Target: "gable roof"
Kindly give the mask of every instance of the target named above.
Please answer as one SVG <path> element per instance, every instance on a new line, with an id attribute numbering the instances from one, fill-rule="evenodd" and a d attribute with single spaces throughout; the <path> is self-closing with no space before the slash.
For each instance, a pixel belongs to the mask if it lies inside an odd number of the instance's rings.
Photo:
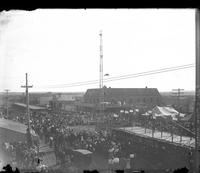
<path id="1" fill-rule="evenodd" d="M 103 89 L 105 93 L 106 94 L 112 96 L 112 95 L 116 96 L 120 96 L 123 95 L 124 97 L 129 96 L 160 96 L 159 92 L 158 92 L 157 88 L 104 88 L 100 89 L 89 89 L 87 90 L 85 95 L 99 96 L 102 92 Z"/>

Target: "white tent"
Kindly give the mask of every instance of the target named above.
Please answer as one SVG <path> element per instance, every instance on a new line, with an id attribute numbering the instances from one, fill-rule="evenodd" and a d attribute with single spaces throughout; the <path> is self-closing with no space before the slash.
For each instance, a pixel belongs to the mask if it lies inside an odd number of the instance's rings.
<path id="1" fill-rule="evenodd" d="M 185 116 L 185 114 L 180 113 L 177 111 L 172 107 L 165 107 L 155 106 L 157 107 L 153 108 L 152 113 L 153 117 L 170 117 L 174 120 L 178 120 L 177 119 L 178 116 L 183 117 Z"/>
<path id="2" fill-rule="evenodd" d="M 118 118 L 120 116 L 117 114 L 113 114 L 113 117 Z"/>

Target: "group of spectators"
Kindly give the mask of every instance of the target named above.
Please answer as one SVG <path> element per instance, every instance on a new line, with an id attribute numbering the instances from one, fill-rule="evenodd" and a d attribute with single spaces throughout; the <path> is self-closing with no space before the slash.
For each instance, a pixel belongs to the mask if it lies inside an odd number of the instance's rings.
<path id="1" fill-rule="evenodd" d="M 70 161 L 70 157 L 69 149 L 85 149 L 94 152 L 99 153 L 106 157 L 116 157 L 120 150 L 120 144 L 115 142 L 113 136 L 107 131 L 96 131 L 94 127 L 93 130 L 75 128 L 73 127 L 88 125 L 92 122 L 97 121 L 95 116 L 89 113 L 78 112 L 74 113 L 69 112 L 67 113 L 43 112 L 39 112 L 31 114 L 30 123 L 31 127 L 39 136 L 42 141 L 50 146 L 55 152 L 56 160 L 58 164 L 65 163 L 66 161 Z M 26 164 L 27 165 L 31 165 L 33 161 L 27 158 L 33 158 L 33 152 L 26 153 L 28 150 L 26 143 L 12 143 L 13 149 L 12 153 L 15 153 L 13 158 L 16 158 L 18 165 Z M 4 116 L 4 118 L 20 122 L 24 124 L 28 123 L 27 122 L 26 115 L 25 113 L 16 113 L 14 114 L 10 113 L 8 117 Z M 32 148 L 36 148 L 34 144 Z M 106 119 L 103 120 L 106 122 Z"/>
<path id="2" fill-rule="evenodd" d="M 30 148 L 28 146 L 26 142 L 22 142 L 21 141 L 17 142 L 12 142 L 10 143 L 6 142 L 2 143 L 1 149 L 2 153 L 5 157 L 4 158 L 4 162 L 7 163 L 11 164 L 11 165 L 20 167 L 21 168 L 26 167 L 31 167 L 35 165 L 36 165 L 37 161 L 37 149 L 35 145 Z"/>
<path id="3" fill-rule="evenodd" d="M 55 114 L 46 114 L 38 117 L 32 120 L 32 127 L 36 132 L 45 142 L 49 144 L 50 147 L 54 149 L 56 157 L 57 163 L 63 163 L 69 160 L 69 149 L 84 149 L 88 150 L 92 152 L 97 152 L 103 154 L 104 156 L 108 156 L 108 151 L 116 145 L 114 141 L 114 137 L 107 131 L 98 131 L 94 128 L 91 130 L 87 129 L 82 129 L 83 123 L 78 124 L 81 128 L 73 128 L 77 126 L 77 120 L 74 121 L 74 123 L 67 121 L 70 116 Z M 69 119 L 81 119 L 81 122 L 88 122 L 88 119 L 85 118 L 85 116 L 74 116 Z M 112 152 L 116 154 L 115 150 Z M 88 118 L 91 119 L 91 117 Z"/>
<path id="4" fill-rule="evenodd" d="M 133 116 L 132 121 L 133 122 L 138 126 L 149 129 L 156 130 L 162 132 L 166 132 L 177 135 L 182 136 L 187 136 L 194 137 L 194 123 L 190 122 L 176 121 L 174 120 L 170 117 L 165 118 L 163 117 L 158 117 L 154 118 L 152 114 L 147 115 L 141 114 L 143 113 L 139 113 L 135 115 L 137 116 Z"/>
<path id="5" fill-rule="evenodd" d="M 153 119 L 150 117 L 141 115 L 140 112 L 129 114 L 122 113 L 116 114 L 105 114 L 101 117 L 96 114 L 80 112 L 71 112 L 63 113 L 49 112 L 40 112 L 32 113 L 30 121 L 31 128 L 39 135 L 40 139 L 50 146 L 55 152 L 56 160 L 58 164 L 69 162 L 72 160 L 70 150 L 75 149 L 85 149 L 98 154 L 102 155 L 108 159 L 111 159 L 123 157 L 127 157 L 132 153 L 128 153 L 133 150 L 132 149 L 130 144 L 116 139 L 115 135 L 106 130 L 84 130 L 80 129 L 78 130 L 73 127 L 88 125 L 90 125 L 90 122 L 101 122 L 110 125 L 119 124 L 119 126 L 122 126 L 122 121 L 126 125 L 130 126 L 132 122 L 137 122 L 140 126 L 148 128 L 155 128 L 155 130 L 160 130 L 170 132 L 172 131 L 171 127 L 165 121 L 158 119 Z M 15 162 L 20 166 L 27 165 L 33 165 L 33 159 L 29 158 L 36 158 L 36 145 L 33 145 L 32 149 L 28 148 L 26 143 L 14 143 L 7 147 L 3 146 L 4 150 L 11 154 L 11 158 L 15 158 Z M 20 113 L 14 112 L 13 114 L 9 112 L 9 117 L 3 116 L 4 118 L 9 119 L 20 122 L 27 125 L 27 119 L 25 113 Z M 174 128 L 173 131 L 183 134 L 183 133 Z"/>

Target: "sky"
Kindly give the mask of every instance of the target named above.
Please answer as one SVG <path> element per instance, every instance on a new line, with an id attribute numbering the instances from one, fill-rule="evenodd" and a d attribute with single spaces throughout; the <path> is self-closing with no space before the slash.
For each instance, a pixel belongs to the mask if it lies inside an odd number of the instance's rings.
<path id="1" fill-rule="evenodd" d="M 28 73 L 28 83 L 34 87 L 29 89 L 29 92 L 84 92 L 89 88 L 99 88 L 100 37 L 99 34 L 102 30 L 103 48 L 103 73 L 110 75 L 103 78 L 108 79 L 114 77 L 145 72 L 165 68 L 180 66 L 195 63 L 195 9 L 86 9 L 38 9 L 33 11 L 2 11 L 0 14 L 0 93 L 7 89 L 13 92 L 24 92 L 24 88 L 20 87 L 25 84 L 25 73 Z M 142 88 L 146 87 L 153 88 L 158 88 L 159 91 L 170 91 L 173 89 L 180 88 L 186 90 L 195 90 L 195 67 L 163 73 L 119 80 L 104 83 L 107 87 L 116 88 Z M 97 80 L 97 82 L 91 85 L 82 85 L 70 87 L 66 84 L 76 83 Z"/>

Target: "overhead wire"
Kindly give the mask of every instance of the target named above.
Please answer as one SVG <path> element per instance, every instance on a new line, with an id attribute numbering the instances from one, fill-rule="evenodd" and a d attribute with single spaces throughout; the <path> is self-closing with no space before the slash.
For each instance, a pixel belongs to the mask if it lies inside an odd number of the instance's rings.
<path id="1" fill-rule="evenodd" d="M 195 67 L 195 64 L 186 64 L 188 65 L 184 65 L 178 66 L 165 68 L 143 72 L 131 74 L 124 75 L 118 76 L 113 77 L 104 79 L 103 81 L 105 82 L 109 82 L 121 80 L 133 78 L 145 76 L 150 75 L 162 73 L 167 72 L 181 70 L 183 69 Z M 63 84 L 51 85 L 41 86 L 37 86 L 37 88 L 59 88 L 74 87 L 88 85 L 96 84 L 99 83 L 99 80 L 90 80 L 90 81 L 74 82 L 76 83 Z"/>

